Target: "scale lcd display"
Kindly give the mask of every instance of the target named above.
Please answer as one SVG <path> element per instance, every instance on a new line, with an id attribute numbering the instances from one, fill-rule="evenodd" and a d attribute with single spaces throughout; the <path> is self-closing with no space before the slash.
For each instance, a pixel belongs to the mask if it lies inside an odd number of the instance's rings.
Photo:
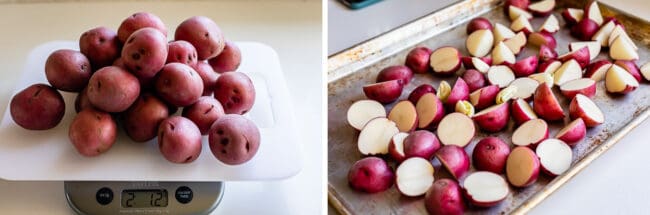
<path id="1" fill-rule="evenodd" d="M 168 194 L 167 190 L 163 189 L 140 189 L 136 190 L 123 190 L 121 197 L 121 204 L 123 208 L 139 208 L 162 207 L 166 207 L 168 204 Z"/>

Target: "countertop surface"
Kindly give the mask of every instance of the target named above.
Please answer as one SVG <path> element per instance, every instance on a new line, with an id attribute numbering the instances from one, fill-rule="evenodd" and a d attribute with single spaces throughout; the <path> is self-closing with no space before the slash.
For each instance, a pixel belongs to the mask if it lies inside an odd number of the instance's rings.
<path id="1" fill-rule="evenodd" d="M 0 113 L 4 113 L 28 53 L 34 47 L 45 42 L 55 40 L 77 40 L 82 32 L 101 25 L 116 29 L 124 18 L 135 12 L 148 11 L 160 16 L 171 32 L 182 20 L 194 15 L 204 15 L 212 18 L 219 24 L 228 39 L 243 41 L 256 41 L 271 45 L 278 53 L 294 107 L 300 142 L 303 146 L 303 168 L 299 174 L 288 179 L 268 182 L 227 182 L 223 201 L 213 214 L 320 214 L 321 205 L 325 203 L 324 196 L 322 154 L 322 93 L 321 2 L 300 0 L 244 1 L 215 1 L 181 2 L 167 1 L 144 1 L 111 3 L 106 1 L 26 4 L 0 4 L 0 27 L 5 29 L 0 37 Z M 72 214 L 65 201 L 62 182 L 17 182 L 0 180 L 0 206 L 3 214 Z"/>
<path id="2" fill-rule="evenodd" d="M 604 154 L 530 212 L 533 214 L 644 214 L 648 214 L 647 205 L 650 200 L 650 186 L 645 185 L 650 177 L 650 171 L 648 171 L 648 165 L 650 158 L 646 153 L 650 151 L 647 134 L 650 129 L 650 121 L 646 121 Z M 646 20 L 650 20 L 650 4 L 644 0 L 600 0 L 604 2 Z M 398 14 L 389 8 L 374 13 L 392 14 L 390 19 L 399 19 L 403 16 L 412 16 Z M 650 59 L 640 59 L 638 63 L 642 64 L 649 61 Z M 329 214 L 338 214 L 329 206 Z M 330 38 L 330 51 L 334 41 Z M 372 33 L 374 30 L 369 30 L 365 33 Z M 329 17 L 331 26 L 332 17 Z M 376 28 L 370 25 L 369 29 Z M 333 6 L 329 5 L 330 11 Z M 396 2 L 389 0 L 385 2 Z"/>

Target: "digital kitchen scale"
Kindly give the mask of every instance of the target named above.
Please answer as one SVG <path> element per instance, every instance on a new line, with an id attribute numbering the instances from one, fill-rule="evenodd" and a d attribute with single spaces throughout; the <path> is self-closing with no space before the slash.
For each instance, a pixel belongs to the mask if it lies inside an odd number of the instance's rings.
<path id="1" fill-rule="evenodd" d="M 65 181 L 64 186 L 65 195 L 68 205 L 78 214 L 108 215 L 115 214 L 208 214 L 216 208 L 222 199 L 224 192 L 224 182 L 105 182 L 83 181 Z"/>

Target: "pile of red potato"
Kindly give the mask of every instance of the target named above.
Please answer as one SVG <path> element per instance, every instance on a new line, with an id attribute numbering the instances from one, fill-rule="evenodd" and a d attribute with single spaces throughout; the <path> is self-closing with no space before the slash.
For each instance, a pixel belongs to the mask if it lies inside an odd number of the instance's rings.
<path id="1" fill-rule="evenodd" d="M 242 116 L 252 108 L 255 100 L 255 90 L 252 82 L 246 74 L 236 71 L 241 61 L 241 52 L 235 44 L 225 40 L 222 31 L 214 21 L 206 17 L 196 16 L 183 21 L 176 29 L 173 41 L 168 42 L 167 29 L 161 19 L 154 14 L 141 12 L 128 17 L 123 21 L 116 32 L 106 27 L 97 27 L 84 32 L 79 39 L 80 51 L 65 49 L 54 51 L 45 62 L 45 74 L 49 84 L 34 84 L 14 95 L 10 104 L 10 113 L 15 123 L 28 130 L 44 130 L 56 127 L 65 115 L 65 104 L 60 91 L 78 93 L 74 104 L 77 114 L 69 127 L 68 134 L 70 141 L 79 153 L 85 156 L 96 156 L 108 151 L 116 141 L 118 120 L 132 141 L 145 142 L 157 137 L 160 153 L 169 161 L 175 163 L 190 163 L 197 159 L 202 149 L 202 135 L 209 135 L 209 146 L 214 156 L 223 163 L 235 165 L 247 162 L 256 154 L 260 141 L 260 134 L 256 125 L 250 120 Z M 182 116 L 173 115 L 182 107 Z"/>
<path id="2" fill-rule="evenodd" d="M 363 86 L 363 91 L 368 99 L 353 103 L 346 114 L 350 125 L 360 131 L 357 141 L 359 152 L 366 157 L 356 162 L 348 172 L 349 185 L 355 190 L 372 193 L 386 190 L 394 184 L 402 195 L 413 197 L 425 195 L 424 204 L 430 214 L 461 214 L 467 206 L 490 207 L 502 202 L 510 194 L 510 186 L 521 188 L 535 183 L 540 171 L 552 177 L 561 174 L 570 168 L 573 156 L 572 147 L 582 141 L 588 128 L 597 126 L 605 121 L 605 116 L 591 98 L 596 94 L 596 83 L 604 79 L 606 92 L 613 94 L 627 94 L 636 90 L 643 78 L 650 79 L 650 63 L 638 68 L 636 63 L 638 59 L 637 48 L 625 31 L 624 27 L 614 18 L 601 16 L 597 1 L 590 1 L 584 9 L 567 8 L 561 14 L 572 36 L 582 41 L 569 43 L 570 52 L 560 55 L 555 51 L 557 44 L 554 34 L 560 30 L 560 23 L 552 13 L 555 8 L 555 0 L 544 0 L 531 3 L 527 0 L 506 0 L 504 9 L 511 22 L 510 27 L 481 18 L 472 19 L 467 26 L 466 54 L 454 47 L 446 46 L 431 50 L 425 47 L 413 48 L 406 57 L 405 64 L 387 67 L 379 72 L 375 83 Z M 397 101 L 415 73 L 447 77 L 461 73 L 453 86 L 442 80 L 437 90 L 427 83 L 419 86 L 408 95 L 408 99 L 398 101 L 388 113 L 383 105 Z M 496 137 L 488 137 L 478 141 L 470 157 L 464 149 L 473 139 L 478 129 L 488 133 L 502 131 L 507 125 L 511 117 L 516 126 L 510 140 L 506 141 Z M 556 96 L 563 96 L 571 100 L 568 110 L 570 121 L 557 133 L 549 137 L 549 123 L 562 123 L 566 115 Z M 454 179 L 434 179 L 434 168 L 431 161 L 436 158 Z M 538 48 L 539 56 L 516 56 L 527 46 Z M 529 21 L 535 17 L 546 19 L 538 29 L 533 28 Z M 608 50 L 610 59 L 593 60 L 602 51 Z M 395 172 L 384 159 L 375 155 L 391 159 L 397 164 Z M 556 85 L 562 95 L 555 95 L 552 90 Z M 476 171 L 470 172 L 470 162 Z"/>

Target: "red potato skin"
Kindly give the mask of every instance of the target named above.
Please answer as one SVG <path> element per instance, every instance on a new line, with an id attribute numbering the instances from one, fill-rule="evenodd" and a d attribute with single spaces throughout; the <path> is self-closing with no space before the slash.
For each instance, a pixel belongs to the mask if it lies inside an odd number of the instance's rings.
<path id="1" fill-rule="evenodd" d="M 200 61 L 192 68 L 194 68 L 201 78 L 203 82 L 204 89 L 202 95 L 205 96 L 211 96 L 213 93 L 215 89 L 217 80 L 219 77 L 219 73 L 216 73 L 208 63 L 204 61 Z"/>
<path id="2" fill-rule="evenodd" d="M 436 94 L 436 90 L 432 85 L 428 84 L 422 84 L 414 89 L 409 95 L 408 100 L 412 102 L 413 104 L 417 104 L 417 102 L 424 94 L 428 93 L 432 93 Z"/>
<path id="3" fill-rule="evenodd" d="M 489 20 L 483 17 L 478 17 L 473 19 L 467 24 L 466 31 L 467 35 L 468 35 L 474 32 L 474 31 L 484 29 L 492 31 L 493 27 L 493 26 Z"/>
<path id="4" fill-rule="evenodd" d="M 551 60 L 557 59 L 558 55 L 556 51 L 553 49 L 545 45 L 541 45 L 539 49 L 539 61 L 544 62 Z"/>
<path id="5" fill-rule="evenodd" d="M 470 69 L 466 70 L 462 77 L 462 78 L 466 83 L 468 87 L 469 91 L 474 91 L 485 86 L 486 84 L 485 76 L 481 73 L 478 71 L 474 69 Z"/>
<path id="6" fill-rule="evenodd" d="M 379 72 L 377 76 L 376 83 L 393 80 L 398 80 L 401 85 L 404 86 L 409 84 L 413 76 L 413 72 L 408 67 L 400 65 L 396 65 L 394 66 L 390 66 L 383 69 Z"/>
<path id="7" fill-rule="evenodd" d="M 220 117 L 215 121 L 210 130 L 208 138 L 211 151 L 214 156 L 220 161 L 228 165 L 239 165 L 247 162 L 253 158 L 257 152 L 261 141 L 261 137 L 258 128 L 252 121 L 241 115 L 233 114 L 227 114 Z"/>
<path id="8" fill-rule="evenodd" d="M 175 40 L 184 40 L 190 42 L 197 50 L 198 56 L 198 60 L 206 60 L 217 56 L 225 49 L 225 41 L 224 36 L 220 28 L 214 21 L 207 17 L 201 16 L 194 16 L 184 21 L 176 27 L 175 36 Z"/>
<path id="9" fill-rule="evenodd" d="M 572 54 L 566 55 L 560 58 L 559 60 L 563 63 L 572 59 L 576 60 L 582 69 L 588 66 L 590 61 L 590 53 L 588 47 L 585 46 L 580 49 L 576 51 Z"/>
<path id="10" fill-rule="evenodd" d="M 619 66 L 625 70 L 630 74 L 640 83 L 642 82 L 642 77 L 639 69 L 635 62 L 636 61 L 622 60 L 616 60 L 614 63 L 614 64 Z"/>
<path id="11" fill-rule="evenodd" d="M 155 29 L 161 33 L 166 37 L 167 35 L 167 30 L 164 24 L 160 18 L 153 14 L 145 12 L 139 12 L 133 14 L 125 19 L 120 25 L 117 32 L 117 36 L 119 40 L 124 44 L 130 36 L 132 34 L 136 31 L 140 29 L 148 27 Z"/>
<path id="12" fill-rule="evenodd" d="M 178 40 L 180 41 L 173 41 L 168 43 L 168 53 L 165 64 L 176 62 L 185 64 L 191 67 L 195 67 L 197 63 L 197 51 L 193 45 L 186 41 Z"/>
<path id="13" fill-rule="evenodd" d="M 140 94 L 140 85 L 137 78 L 122 68 L 113 66 L 109 66 L 96 71 L 91 78 L 87 87 L 87 94 L 90 101 L 93 106 L 103 111 L 110 112 L 120 112 L 124 111 L 133 104 Z"/>
<path id="14" fill-rule="evenodd" d="M 591 98 L 591 97 L 595 96 L 597 83 L 594 84 L 584 89 L 578 90 L 561 90 L 561 92 L 565 97 L 569 99 L 573 99 L 577 94 L 582 94 L 586 96 Z"/>
<path id="15" fill-rule="evenodd" d="M 155 83 L 155 88 L 157 93 L 163 100 L 172 105 L 179 107 L 189 106 L 198 100 L 201 96 L 204 90 L 203 81 L 194 69 L 182 63 L 171 63 L 164 66 L 157 77 Z"/>
<path id="16" fill-rule="evenodd" d="M 533 150 L 528 147 L 524 146 L 518 146 L 514 148 L 513 148 L 511 152 L 515 151 L 516 150 L 526 150 L 526 154 L 527 153 L 534 158 L 536 158 L 532 160 L 536 162 L 533 163 L 533 169 L 537 169 L 539 171 L 533 171 L 529 178 L 529 179 L 526 183 L 519 185 L 514 185 L 507 176 L 507 170 L 506 173 L 506 177 L 511 185 L 521 188 L 531 185 L 536 182 L 540 172 L 541 166 L 539 159 Z M 509 158 L 510 160 L 510 155 Z"/>
<path id="17" fill-rule="evenodd" d="M 575 25 L 571 27 L 570 31 L 571 35 L 580 40 L 585 41 L 590 41 L 594 34 L 599 30 L 600 26 L 594 21 L 588 18 L 587 17 L 587 13 L 585 10 L 585 17 L 581 20 Z"/>
<path id="18" fill-rule="evenodd" d="M 86 56 L 80 52 L 74 50 L 62 49 L 53 52 L 47 59 L 45 65 L 45 74 L 48 81 L 54 88 L 64 91 L 71 92 L 79 92 L 87 85 L 92 73 L 90 62 Z"/>
<path id="19" fill-rule="evenodd" d="M 14 122 L 23 128 L 30 130 L 46 130 L 56 127 L 62 119 L 65 113 L 65 104 L 62 96 L 56 89 L 44 84 L 34 84 L 17 93 L 11 100 L 9 107 L 11 116 Z"/>
<path id="20" fill-rule="evenodd" d="M 235 71 L 239 68 L 242 59 L 240 50 L 238 46 L 234 43 L 230 41 L 226 41 L 225 46 L 222 52 L 217 56 L 208 60 L 209 63 L 212 67 L 215 72 L 220 73 Z"/>
<path id="21" fill-rule="evenodd" d="M 508 9 L 509 11 L 509 6 L 513 6 L 518 7 L 523 9 L 527 9 L 530 3 L 529 0 L 507 0 L 505 1 L 504 2 L 504 10 L 505 10 L 507 14 Z"/>
<path id="22" fill-rule="evenodd" d="M 391 139 L 388 149 L 390 151 L 388 152 L 391 158 L 398 163 L 400 163 L 406 160 L 406 155 L 397 151 L 396 144 L 398 144 L 394 142 L 392 138 Z"/>
<path id="23" fill-rule="evenodd" d="M 460 58 L 463 65 L 463 67 L 467 70 L 472 69 L 476 69 L 472 61 L 472 57 L 468 56 L 464 56 Z M 484 56 L 486 57 L 479 57 L 480 60 L 484 62 L 489 66 L 493 65 L 492 64 L 492 58 L 488 56 Z"/>
<path id="24" fill-rule="evenodd" d="M 566 132 L 565 134 L 560 136 L 561 135 L 556 136 L 557 139 L 564 141 L 568 146 L 573 147 L 579 143 L 586 135 L 586 126 L 584 122 L 581 118 L 578 118 L 573 121 L 577 121 L 577 122 L 571 131 Z"/>
<path id="25" fill-rule="evenodd" d="M 435 155 L 443 165 L 456 180 L 461 179 L 469 171 L 470 165 L 470 161 L 469 157 L 462 147 L 454 145 L 446 145 L 437 150 Z"/>
<path id="26" fill-rule="evenodd" d="M 399 80 L 394 80 L 390 81 L 382 82 L 363 86 L 363 91 L 367 98 L 377 101 L 384 104 L 391 103 L 397 100 L 401 94 L 403 89 L 403 85 L 399 84 Z"/>
<path id="27" fill-rule="evenodd" d="M 587 116 L 585 112 L 581 111 L 576 98 L 574 97 L 571 101 L 569 105 L 569 113 L 570 118 L 574 120 L 580 118 L 584 120 L 584 124 L 588 127 L 594 127 L 599 125 L 603 123 L 594 120 L 588 116 Z"/>
<path id="28" fill-rule="evenodd" d="M 534 119 L 527 115 L 521 106 L 516 102 L 512 102 L 511 108 L 511 112 L 513 119 L 517 125 L 520 125 L 529 120 Z"/>
<path id="29" fill-rule="evenodd" d="M 124 45 L 121 54 L 124 64 L 132 73 L 136 75 L 141 82 L 146 83 L 152 80 L 155 75 L 164 67 L 168 53 L 168 47 L 166 37 L 156 29 L 150 28 L 143 28 L 132 33 Z"/>
<path id="30" fill-rule="evenodd" d="M 430 65 L 430 56 L 433 51 L 426 47 L 416 47 L 407 54 L 405 62 L 405 66 L 409 67 L 413 72 L 422 74 L 432 72 Z"/>
<path id="31" fill-rule="evenodd" d="M 159 126 L 158 131 L 158 143 L 159 149 L 165 159 L 173 163 L 190 163 L 197 159 L 202 149 L 201 135 L 199 129 L 193 122 L 186 118 L 179 116 L 172 116 L 162 121 Z"/>
<path id="32" fill-rule="evenodd" d="M 87 90 L 88 89 L 84 88 L 85 89 L 78 93 L 75 99 L 75 110 L 77 113 L 84 109 L 89 108 L 94 108 L 87 95 Z"/>
<path id="33" fill-rule="evenodd" d="M 404 160 L 413 157 L 420 157 L 425 159 L 430 160 L 435 153 L 441 148 L 441 144 L 435 134 L 429 131 L 423 130 L 419 130 L 410 133 L 404 140 L 404 153 L 405 155 Z"/>
<path id="34" fill-rule="evenodd" d="M 526 77 L 532 74 L 537 70 L 538 62 L 538 57 L 534 56 L 530 56 L 525 58 L 518 61 L 510 66 L 511 70 L 513 71 L 516 77 Z"/>
<path id="35" fill-rule="evenodd" d="M 537 73 L 542 73 L 546 71 L 549 66 L 555 62 L 560 62 L 557 60 L 553 59 L 551 60 L 545 61 L 540 64 L 539 64 L 538 68 Z M 553 73 L 556 71 L 552 71 Z"/>
<path id="36" fill-rule="evenodd" d="M 207 135 L 213 123 L 221 117 L 225 115 L 222 105 L 217 100 L 212 97 L 208 96 L 204 96 L 199 98 L 197 102 L 183 109 L 182 116 L 188 118 L 196 124 L 200 131 L 202 135 Z"/>
<path id="37" fill-rule="evenodd" d="M 425 196 L 425 207 L 428 213 L 436 215 L 438 214 L 443 215 L 462 215 L 465 210 L 465 205 L 463 200 L 462 193 L 461 189 L 457 182 L 450 179 L 442 178 L 444 179 L 436 180 L 428 191 Z"/>
<path id="38" fill-rule="evenodd" d="M 567 27 L 571 27 L 577 24 L 579 20 L 574 19 L 570 14 L 568 8 L 563 10 L 562 9 L 561 15 L 565 22 Z M 606 23 L 605 21 L 604 23 Z"/>
<path id="39" fill-rule="evenodd" d="M 69 127 L 68 134 L 70 141 L 78 152 L 82 155 L 88 157 L 98 156 L 111 148 L 111 147 L 115 142 L 117 134 L 117 126 L 111 115 L 105 112 L 95 109 L 89 108 L 83 110 L 76 115 Z"/>
<path id="40" fill-rule="evenodd" d="M 500 106 L 488 113 L 481 115 L 474 115 L 472 118 L 477 124 L 480 128 L 486 131 L 491 132 L 495 132 L 499 131 L 503 129 L 507 126 L 509 119 L 510 113 L 509 109 L 510 107 L 509 102 L 506 102 L 498 105 Z"/>
<path id="41" fill-rule="evenodd" d="M 611 66 L 612 64 L 613 63 L 606 59 L 602 59 L 591 63 L 585 68 L 585 72 L 584 77 L 589 78 L 591 78 L 600 67 L 609 65 Z"/>
<path id="42" fill-rule="evenodd" d="M 249 77 L 245 74 L 240 72 L 228 72 L 220 75 L 215 85 L 214 97 L 221 103 L 226 114 L 245 114 L 253 107 L 255 100 L 255 89 L 253 84 Z"/>
<path id="43" fill-rule="evenodd" d="M 466 82 L 461 78 L 457 78 L 457 79 L 445 103 L 449 108 L 455 107 L 455 106 L 458 101 L 467 100 L 469 99 L 469 88 Z"/>
<path id="44" fill-rule="evenodd" d="M 368 193 L 377 193 L 386 190 L 392 186 L 395 180 L 395 176 L 391 167 L 383 160 L 377 157 L 366 157 L 354 163 L 348 173 L 348 185 L 355 190 Z"/>
<path id="45" fill-rule="evenodd" d="M 539 46 L 544 45 L 554 50 L 557 46 L 557 42 L 553 35 L 549 33 L 545 32 L 533 32 L 529 35 L 528 39 L 528 43 L 529 43 L 535 46 Z"/>
<path id="46" fill-rule="evenodd" d="M 489 85 L 479 89 L 477 90 L 481 90 L 480 92 L 479 101 L 477 104 L 473 104 L 475 108 L 475 109 L 480 110 L 484 109 L 495 104 L 496 96 L 497 96 L 500 89 L 497 85 Z"/>
<path id="47" fill-rule="evenodd" d="M 536 90 L 533 96 L 533 110 L 539 117 L 548 121 L 555 121 L 563 119 L 565 116 L 564 112 L 557 99 L 549 87 L 545 84 L 540 84 Z"/>
<path id="48" fill-rule="evenodd" d="M 133 141 L 140 142 L 148 141 L 157 136 L 159 126 L 162 121 L 169 117 L 169 110 L 164 102 L 153 95 L 148 93 L 143 93 L 133 105 L 122 114 L 121 122 L 127 134 Z"/>
<path id="49" fill-rule="evenodd" d="M 116 66 L 126 70 L 129 69 L 125 66 L 124 61 L 122 57 L 118 57 L 112 64 L 112 66 Z"/>
<path id="50" fill-rule="evenodd" d="M 79 42 L 80 52 L 86 56 L 90 62 L 93 68 L 98 69 L 107 66 L 112 65 L 114 61 L 120 57 L 122 44 L 118 38 L 116 32 L 105 27 L 97 27 L 83 33 L 80 37 Z"/>
<path id="51" fill-rule="evenodd" d="M 418 127 L 420 129 L 426 129 L 431 130 L 435 129 L 438 125 L 439 123 L 445 115 L 445 111 L 444 106 L 441 100 L 438 99 L 434 93 L 435 100 L 436 110 L 438 110 L 433 120 L 427 125 L 419 126 L 422 124 L 419 124 L 419 123 L 423 121 L 418 118 Z M 416 102 L 416 106 L 417 108 L 417 104 Z"/>
<path id="52" fill-rule="evenodd" d="M 489 171 L 498 174 L 502 174 L 505 170 L 507 158 L 510 153 L 510 149 L 508 145 L 502 140 L 497 137 L 487 137 L 478 142 L 473 151 L 472 156 L 472 162 L 474 166 L 477 170 L 485 171 Z"/>

